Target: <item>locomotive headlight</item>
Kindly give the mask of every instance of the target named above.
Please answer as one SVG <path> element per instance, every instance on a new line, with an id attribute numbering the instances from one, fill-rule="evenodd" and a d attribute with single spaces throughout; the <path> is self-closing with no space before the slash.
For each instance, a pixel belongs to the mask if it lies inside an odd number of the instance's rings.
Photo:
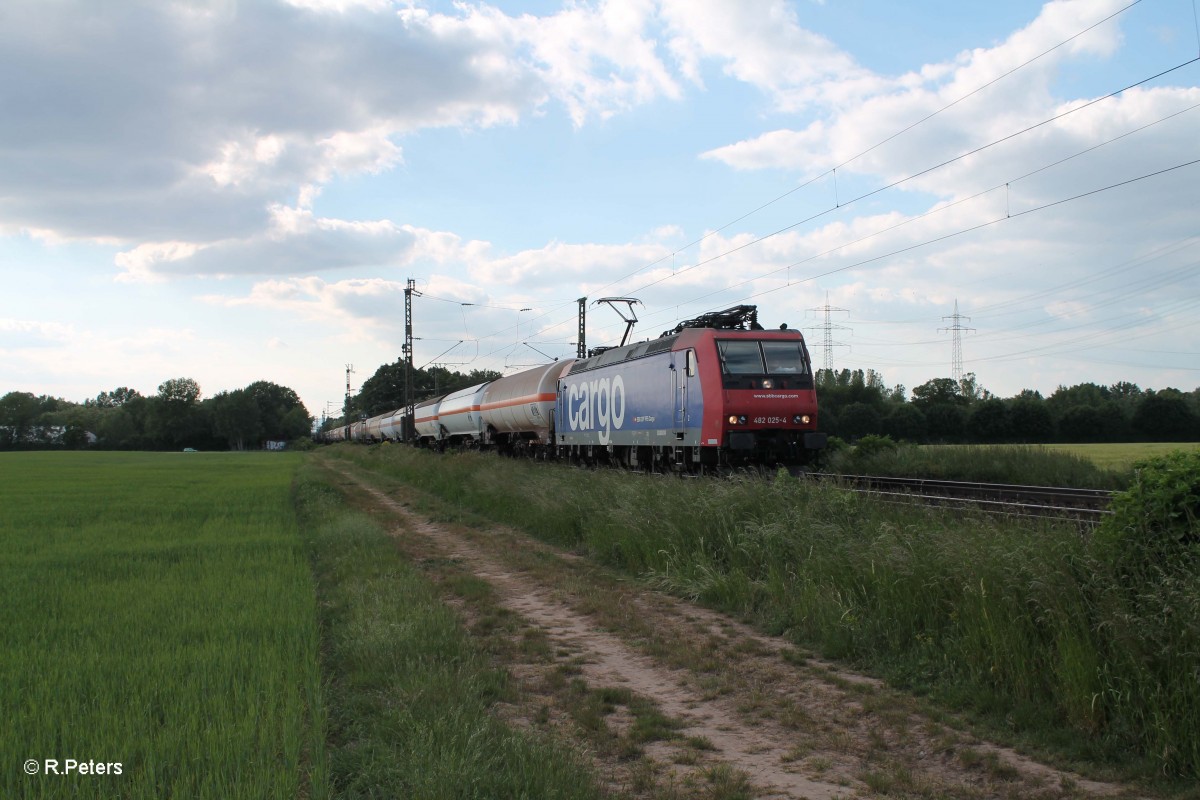
<path id="1" fill-rule="evenodd" d="M 761 383 L 761 389 L 771 389 L 775 386 L 772 380 L 768 378 L 769 379 L 763 379 Z"/>
<path id="2" fill-rule="evenodd" d="M 738 417 L 738 423 L 744 425 L 747 421 L 747 417 L 743 415 Z"/>
<path id="3" fill-rule="evenodd" d="M 735 415 L 730 415 L 728 418 L 728 422 L 730 425 L 734 425 L 738 424 L 738 417 Z"/>
<path id="4" fill-rule="evenodd" d="M 808 415 L 796 415 L 793 419 L 793 424 L 809 424 L 811 421 L 811 417 Z"/>

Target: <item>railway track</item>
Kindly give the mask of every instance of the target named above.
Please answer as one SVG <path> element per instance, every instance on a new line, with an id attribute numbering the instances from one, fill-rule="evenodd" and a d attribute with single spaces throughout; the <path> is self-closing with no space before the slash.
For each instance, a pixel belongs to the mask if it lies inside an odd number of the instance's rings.
<path id="1" fill-rule="evenodd" d="M 932 479 L 810 473 L 813 478 L 840 482 L 852 490 L 871 494 L 889 500 L 963 506 L 1005 515 L 1054 519 L 1067 518 L 1094 525 L 1111 513 L 1108 508 L 1113 492 L 1105 490 L 1002 484 Z"/>

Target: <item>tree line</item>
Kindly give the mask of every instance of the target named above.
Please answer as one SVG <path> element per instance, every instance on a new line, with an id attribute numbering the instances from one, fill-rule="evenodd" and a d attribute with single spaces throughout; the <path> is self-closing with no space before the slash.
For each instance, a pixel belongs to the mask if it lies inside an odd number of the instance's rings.
<path id="1" fill-rule="evenodd" d="M 1025 390 L 1010 398 L 1000 398 L 980 386 L 973 373 L 959 380 L 938 377 L 907 391 L 903 385 L 888 386 L 875 370 L 820 370 L 816 373 L 820 430 L 852 441 L 867 435 L 887 435 L 894 439 L 918 443 L 1014 443 L 1158 441 L 1200 441 L 1200 387 L 1188 393 L 1172 388 L 1153 390 L 1122 381 L 1107 387 L 1092 383 L 1059 387 L 1047 397 L 1035 390 Z M 403 359 L 381 366 L 349 400 L 348 417 L 352 420 L 364 419 L 405 406 L 405 364 Z M 462 373 L 439 367 L 413 370 L 413 397 L 417 401 L 502 377 L 499 372 L 483 370 Z M 345 417 L 325 420 L 323 428 L 344 424 Z"/>
<path id="2" fill-rule="evenodd" d="M 816 375 L 821 430 L 850 441 L 872 434 L 918 443 L 1015 443 L 1157 441 L 1200 441 L 1200 390 L 1146 389 L 1125 381 L 1106 386 L 1090 383 L 1059 387 L 1047 397 L 1031 389 L 1003 399 L 981 387 L 972 373 L 960 380 L 935 378 L 907 392 L 904 386 L 887 386 L 877 371 L 819 370 Z M 0 398 L 0 449 L 51 447 L 121 449 L 244 449 L 261 447 L 264 441 L 295 441 L 309 437 L 313 420 L 294 390 L 264 380 L 202 400 L 200 386 L 190 377 L 165 380 L 154 395 L 145 396 L 127 386 L 105 391 L 81 403 L 25 392 L 10 392 Z M 350 400 L 342 417 L 323 420 L 323 429 L 401 408 L 405 403 L 405 365 L 403 359 L 379 367 Z M 499 372 L 481 369 L 463 373 L 436 366 L 412 371 L 413 397 L 418 401 L 502 377 Z"/>
<path id="3" fill-rule="evenodd" d="M 75 448 L 90 447 L 121 450 L 216 449 L 258 449 L 267 441 L 295 442 L 310 437 L 312 418 L 294 390 L 268 381 L 257 381 L 242 389 L 221 392 L 203 400 L 199 384 L 191 378 L 174 378 L 161 383 L 155 395 L 145 396 L 128 386 L 100 392 L 96 397 L 77 403 L 54 397 L 14 391 L 0 397 L 0 449 Z"/>
<path id="4" fill-rule="evenodd" d="M 1087 443 L 1141 441 L 1187 442 L 1200 441 L 1200 387 L 1186 393 L 1175 388 L 1143 389 L 1133 383 L 1121 382 L 1106 386 L 1090 383 L 1059 387 L 1047 397 L 1035 390 L 1025 390 L 1010 398 L 999 398 L 980 386 L 972 373 L 961 379 L 937 378 L 915 387 L 908 398 L 904 386 L 887 387 L 880 375 L 873 370 L 819 370 L 816 376 L 820 429 L 850 441 L 869 435 L 887 435 L 894 439 L 920 443 Z"/>

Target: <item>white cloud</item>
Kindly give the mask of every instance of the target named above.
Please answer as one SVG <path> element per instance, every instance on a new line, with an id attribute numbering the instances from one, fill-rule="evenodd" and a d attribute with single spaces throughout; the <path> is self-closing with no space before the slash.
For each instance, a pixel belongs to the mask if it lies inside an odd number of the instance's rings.
<path id="1" fill-rule="evenodd" d="M 577 285 L 580 281 L 593 282 L 597 275 L 608 276 L 632 271 L 670 255 L 670 251 L 659 244 L 569 244 L 554 242 L 542 248 L 524 251 L 512 256 L 476 261 L 471 268 L 471 277 L 485 285 Z"/>
<path id="2" fill-rule="evenodd" d="M 28 348 L 38 348 L 56 346 L 70 342 L 77 334 L 75 327 L 69 324 L 45 321 L 9 319 L 0 319 L 0 351 L 9 353 Z"/>
<path id="3" fill-rule="evenodd" d="M 67 238 L 107 236 L 136 244 L 147 239 L 206 242 L 247 235 L 266 220 L 266 209 L 303 185 L 324 183 L 337 175 L 378 173 L 401 162 L 396 137 L 424 127 L 486 125 L 512 121 L 541 102 L 545 93 L 536 74 L 504 48 L 512 45 L 465 26 L 439 29 L 413 23 L 377 4 L 342 4 L 341 14 L 263 3 L 232 5 L 215 2 L 184 7 L 173 4 L 146 3 L 99 7 L 86 3 L 6 3 L 0 40 L 0 103 L 7 111 L 0 133 L 0 223 L 10 230 L 39 229 Z"/>
<path id="4" fill-rule="evenodd" d="M 820 99 L 826 87 L 835 82 L 845 84 L 870 79 L 870 74 L 855 63 L 854 59 L 826 38 L 803 28 L 790 5 L 780 0 L 761 0 L 745 3 L 729 3 L 722 0 L 663 0 L 661 12 L 672 32 L 670 47 L 685 74 L 698 83 L 701 79 L 700 59 L 714 59 L 724 62 L 725 73 L 770 93 L 780 111 L 798 111 Z"/>
<path id="5" fill-rule="evenodd" d="M 869 75 L 859 68 L 832 68 L 812 77 L 813 87 L 800 93 L 820 106 L 824 114 L 800 130 L 778 129 L 701 154 L 739 169 L 784 168 L 812 176 L 839 165 L 842 169 L 894 181 L 1046 119 L 1082 101 L 1054 99 L 1049 85 L 1064 61 L 1084 54 L 1101 57 L 1110 55 L 1121 40 L 1114 23 L 1105 24 L 1021 68 L 1020 72 L 972 96 L 972 93 L 1070 37 L 1118 8 L 1115 0 L 1099 4 L 1074 0 L 1048 2 L 1036 19 L 996 46 L 960 53 L 952 62 L 933 64 L 893 78 Z M 769 74 L 795 75 L 784 67 L 788 52 L 758 49 L 772 60 L 773 68 L 761 70 Z M 907 127 L 937 112 L 937 117 L 906 132 Z M 782 108 L 789 108 L 786 91 L 777 100 Z M 889 134 L 905 131 L 891 141 L 881 144 Z M 772 87 L 772 82 L 757 79 L 755 84 Z M 929 181 L 915 184 L 927 189 Z"/>

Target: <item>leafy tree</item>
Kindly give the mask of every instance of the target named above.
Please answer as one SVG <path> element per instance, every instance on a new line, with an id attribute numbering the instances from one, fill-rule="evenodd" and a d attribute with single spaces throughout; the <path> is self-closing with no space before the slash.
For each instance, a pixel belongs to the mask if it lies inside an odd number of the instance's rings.
<path id="1" fill-rule="evenodd" d="M 311 418 L 296 392 L 290 388 L 266 381 L 258 381 L 247 386 L 244 391 L 252 399 L 256 406 L 261 429 L 260 436 L 272 440 L 294 440 L 308 435 L 311 431 Z"/>
<path id="2" fill-rule="evenodd" d="M 351 399 L 351 408 L 346 411 L 356 417 L 359 413 L 371 416 L 402 407 L 405 402 L 405 371 L 403 358 L 391 364 L 381 365 L 372 376 L 364 382 L 357 396 Z"/>
<path id="3" fill-rule="evenodd" d="M 305 407 L 301 404 L 289 410 L 280 421 L 280 431 L 284 439 L 289 441 L 303 438 L 311 435 L 312 431 L 313 418 L 309 415 Z"/>
<path id="4" fill-rule="evenodd" d="M 1106 430 L 1112 423 L 1099 408 L 1091 405 L 1081 405 L 1071 407 L 1064 411 L 1058 421 L 1059 436 L 1064 442 L 1083 443 L 1106 441 L 1108 434 Z"/>
<path id="5" fill-rule="evenodd" d="M 259 403 L 248 388 L 231 392 L 220 392 L 210 400 L 214 432 L 228 441 L 231 450 L 245 450 L 247 443 L 257 444 L 263 432 L 263 427 Z"/>
<path id="6" fill-rule="evenodd" d="M 1109 391 L 1107 387 L 1100 386 L 1094 383 L 1086 383 L 1068 387 L 1060 385 L 1046 400 L 1054 412 L 1059 415 L 1064 414 L 1067 408 L 1078 406 L 1101 407 L 1109 398 Z"/>
<path id="7" fill-rule="evenodd" d="M 158 388 L 157 398 L 163 402 L 176 404 L 180 406 L 190 406 L 195 404 L 201 396 L 201 391 L 197 382 L 190 378 L 175 378 L 163 382 Z"/>
<path id="8" fill-rule="evenodd" d="M 44 410 L 42 399 L 28 392 L 9 392 L 0 399 L 0 435 L 3 445 L 12 446 L 26 441 L 32 430 L 36 419 Z"/>
<path id="9" fill-rule="evenodd" d="M 980 386 L 974 373 L 968 373 L 961 378 L 959 382 L 959 395 L 968 403 L 978 400 L 987 400 L 995 397 L 992 393 Z"/>
<path id="10" fill-rule="evenodd" d="M 1109 397 L 1121 406 L 1126 416 L 1132 416 L 1133 411 L 1146 394 L 1137 384 L 1122 381 L 1114 384 L 1109 389 Z"/>
<path id="11" fill-rule="evenodd" d="M 93 405 L 99 408 L 113 408 L 122 406 L 142 396 L 137 390 L 126 387 L 119 387 L 109 392 L 101 392 L 94 400 L 85 402 L 85 405 Z"/>
<path id="12" fill-rule="evenodd" d="M 857 439 L 870 434 L 880 434 L 882 427 L 882 416 L 876 408 L 866 403 L 852 403 L 843 410 L 839 417 L 839 435 L 853 439 Z"/>
<path id="13" fill-rule="evenodd" d="M 405 377 L 404 362 L 402 358 L 392 364 L 382 365 L 371 378 L 365 380 L 358 395 L 352 399 L 350 412 L 353 418 L 364 416 L 370 417 L 403 407 L 405 400 Z M 413 369 L 413 397 L 417 401 L 500 378 L 502 373 L 490 370 L 474 370 L 465 374 L 434 366 L 429 369 Z"/>
<path id="14" fill-rule="evenodd" d="M 51 444 L 52 430 L 63 427 L 62 416 L 56 417 L 55 412 L 64 411 L 72 405 L 66 401 L 46 395 L 37 396 L 27 392 L 10 392 L 0 399 L 0 447 L 25 447 Z"/>
<path id="15" fill-rule="evenodd" d="M 1008 441 L 1012 434 L 1012 425 L 1008 407 L 1001 399 L 991 398 L 975 403 L 972 407 L 968 421 L 968 430 L 972 441 L 991 443 Z"/>
<path id="16" fill-rule="evenodd" d="M 905 403 L 892 406 L 883 420 L 883 429 L 888 436 L 896 440 L 912 442 L 922 441 L 927 437 L 928 427 L 925 415 L 922 410 L 911 404 Z"/>
<path id="17" fill-rule="evenodd" d="M 952 378 L 936 378 L 916 387 L 912 391 L 914 405 L 924 410 L 937 405 L 965 405 L 968 401 L 962 394 L 962 386 Z"/>
<path id="18" fill-rule="evenodd" d="M 104 411 L 98 421 L 96 433 L 99 438 L 98 445 L 111 449 L 141 449 L 151 446 L 146 432 L 147 421 L 150 414 L 151 399 L 140 395 L 126 400 L 121 406 Z"/>
<path id="19" fill-rule="evenodd" d="M 1152 441 L 1193 441 L 1200 430 L 1200 422 L 1181 392 L 1170 389 L 1147 394 L 1138 405 L 1132 420 L 1134 428 Z"/>
<path id="20" fill-rule="evenodd" d="M 1009 416 L 1013 440 L 1027 443 L 1045 443 L 1055 440 L 1055 426 L 1053 416 L 1039 393 L 1035 392 L 1028 394 L 1024 392 L 1009 405 Z"/>
<path id="21" fill-rule="evenodd" d="M 880 407 L 884 405 L 892 393 L 887 389 L 880 374 L 872 370 L 852 370 L 844 369 L 839 371 L 822 369 L 817 371 L 815 382 L 817 391 L 823 402 L 834 408 L 844 408 L 850 404 L 859 403 Z"/>
<path id="22" fill-rule="evenodd" d="M 158 388 L 158 392 L 150 404 L 146 424 L 147 432 L 158 447 L 194 446 L 205 442 L 211 432 L 211 427 L 199 402 L 201 391 L 197 382 L 189 378 L 178 378 L 165 381 Z"/>
<path id="23" fill-rule="evenodd" d="M 820 430 L 834 437 L 840 436 L 839 429 L 840 424 L 836 412 L 827 404 L 821 401 L 819 405 L 818 424 Z"/>
<path id="24" fill-rule="evenodd" d="M 930 405 L 923 410 L 926 419 L 929 438 L 935 441 L 950 442 L 962 441 L 965 433 L 967 420 L 967 411 L 964 405 L 946 402 Z"/>

